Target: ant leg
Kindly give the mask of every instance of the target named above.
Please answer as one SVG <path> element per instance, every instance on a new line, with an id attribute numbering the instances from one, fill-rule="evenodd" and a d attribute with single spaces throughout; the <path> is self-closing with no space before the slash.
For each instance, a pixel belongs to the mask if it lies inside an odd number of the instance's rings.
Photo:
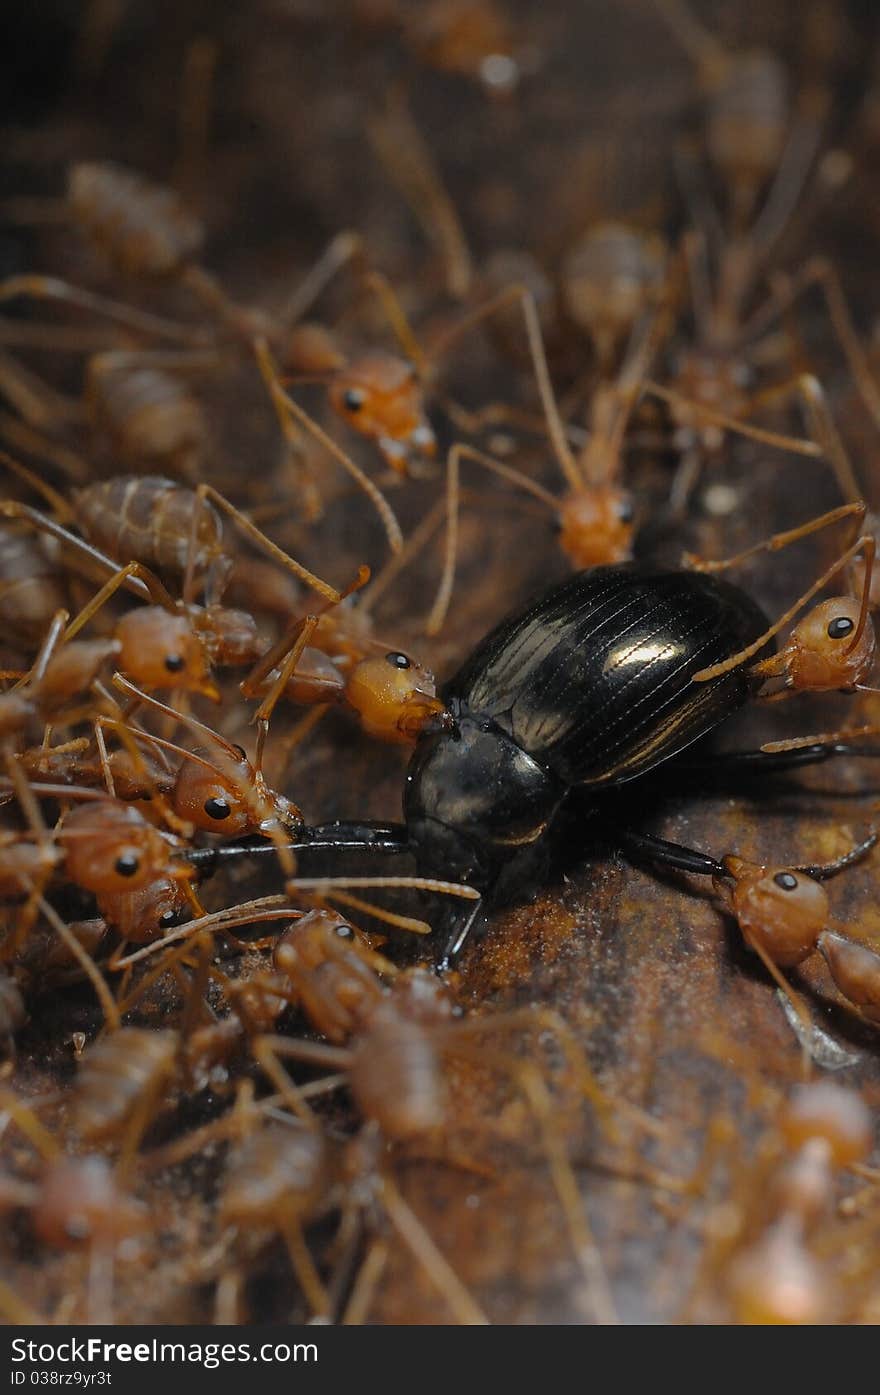
<path id="1" fill-rule="evenodd" d="M 121 1016 L 115 1000 L 104 978 L 91 958 L 76 937 L 51 905 L 40 895 L 39 902 L 41 912 L 70 953 L 78 962 L 94 988 L 104 1015 L 106 1024 L 112 1031 L 122 1027 Z"/>
<path id="2" fill-rule="evenodd" d="M 347 230 L 336 235 L 325 249 L 285 304 L 278 317 L 281 327 L 288 328 L 298 323 L 312 307 L 336 275 L 347 265 L 364 257 L 363 239 L 359 233 Z"/>
<path id="3" fill-rule="evenodd" d="M 537 306 L 532 292 L 525 285 L 515 284 L 500 292 L 462 318 L 434 344 L 431 358 L 440 359 L 461 335 L 514 300 L 520 304 L 523 313 L 532 365 L 547 425 L 547 429 L 557 462 L 570 488 L 574 490 L 582 488 L 584 483 L 581 471 L 568 442 L 565 426 L 557 404 L 545 351 Z"/>
<path id="4" fill-rule="evenodd" d="M 830 320 L 860 395 L 875 424 L 880 428 L 880 391 L 867 356 L 855 327 L 843 290 L 839 274 L 831 263 L 822 257 L 811 258 L 796 274 L 787 278 L 776 276 L 770 303 L 763 312 L 759 311 L 744 327 L 743 338 L 759 337 L 771 322 L 780 317 L 812 286 L 818 286 L 823 295 Z"/>
<path id="5" fill-rule="evenodd" d="M 603 1324 L 617 1324 L 619 1320 L 603 1263 L 577 1183 L 561 1132 L 556 1122 L 552 1100 L 542 1075 L 532 1062 L 512 1062 L 500 1053 L 480 1049 L 463 1053 L 469 1059 L 498 1068 L 511 1076 L 522 1092 L 539 1126 L 545 1154 L 556 1193 L 564 1214 L 576 1260 L 584 1276 L 596 1321 Z"/>
<path id="6" fill-rule="evenodd" d="M 310 615 L 292 623 L 284 633 L 257 662 L 239 686 L 244 697 L 254 699 L 258 694 L 259 685 L 276 666 L 283 661 L 288 670 L 278 695 L 282 692 L 318 623 L 318 616 Z M 291 664 L 289 663 L 291 654 L 295 654 L 297 659 Z M 277 699 L 277 695 L 272 704 L 273 709 Z"/>
<path id="7" fill-rule="evenodd" d="M 85 485 L 90 482 L 93 476 L 92 466 L 79 454 L 51 438 L 42 434 L 22 419 L 0 409 L 0 433 L 8 444 L 24 454 L 45 460 L 59 469 L 68 479 L 80 485 Z"/>
<path id="8" fill-rule="evenodd" d="M 446 544 L 443 571 L 434 602 L 425 625 L 425 632 L 432 636 L 438 634 L 446 618 L 452 594 L 457 556 L 460 484 L 460 459 L 469 459 L 530 493 L 550 508 L 555 517 L 559 514 L 560 500 L 518 471 L 497 461 L 492 457 L 468 445 L 459 443 L 453 446 L 448 454 L 446 499 L 447 511 Z"/>
<path id="9" fill-rule="evenodd" d="M 50 1163 L 62 1156 L 62 1148 L 50 1132 L 43 1126 L 32 1107 L 7 1088 L 0 1088 L 0 1117 L 5 1114 L 16 1125 L 43 1161 Z"/>
<path id="10" fill-rule="evenodd" d="M 82 403 L 57 391 L 7 353 L 0 351 L 0 391 L 16 409 L 27 424 L 37 429 L 60 430 L 72 425 L 82 425 L 85 420 L 85 413 Z"/>
<path id="11" fill-rule="evenodd" d="M 398 94 L 397 99 L 389 102 L 385 110 L 368 121 L 367 132 L 371 143 L 386 171 L 412 210 L 428 240 L 441 255 L 445 271 L 446 289 L 453 298 L 463 300 L 467 295 L 473 279 L 473 264 L 461 223 L 430 152 L 402 95 Z"/>
<path id="12" fill-rule="evenodd" d="M 863 492 L 857 481 L 851 460 L 833 418 L 827 397 L 818 379 L 813 374 L 804 373 L 753 394 L 747 400 L 746 412 L 749 416 L 762 406 L 796 400 L 803 408 L 815 440 L 830 461 L 844 497 L 850 501 L 860 501 Z"/>
<path id="13" fill-rule="evenodd" d="M 404 543 L 399 523 L 385 497 L 371 479 L 358 467 L 354 461 L 283 388 L 266 339 L 258 336 L 253 345 L 259 368 L 269 391 L 279 417 L 287 421 L 294 420 L 326 449 L 370 499 L 383 524 L 392 552 L 398 553 Z M 295 435 L 287 439 L 297 440 Z"/>
<path id="14" fill-rule="evenodd" d="M 754 657 L 834 576 L 854 558 L 861 549 L 873 541 L 860 536 L 812 585 L 764 634 L 751 644 L 721 663 L 711 666 L 692 675 L 692 682 L 706 682 L 733 670 Z M 772 661 L 768 660 L 754 666 L 753 673 L 759 676 Z M 862 608 L 866 618 L 865 601 L 863 597 Z M 865 571 L 870 579 L 870 566 Z M 847 506 L 855 510 L 860 506 Z"/>
<path id="15" fill-rule="evenodd" d="M 760 428 L 738 417 L 732 417 L 701 402 L 690 398 L 674 389 L 666 387 L 652 380 L 647 380 L 642 386 L 643 395 L 653 397 L 685 410 L 691 415 L 707 423 L 720 426 L 731 432 L 786 451 L 815 458 L 824 454 L 823 449 L 817 442 L 802 438 L 792 437 Z"/>
<path id="16" fill-rule="evenodd" d="M 380 1178 L 378 1187 L 380 1201 L 395 1231 L 447 1302 L 460 1323 L 464 1325 L 488 1325 L 488 1318 L 476 1303 L 432 1240 L 426 1229 L 405 1200 L 391 1177 L 383 1173 Z"/>
<path id="17" fill-rule="evenodd" d="M 360 615 L 372 613 L 378 601 L 402 571 L 419 555 L 438 529 L 447 510 L 446 498 L 439 498 L 408 537 L 402 549 L 387 561 L 379 572 L 372 577 L 360 603 Z"/>
<path id="18" fill-rule="evenodd" d="M 232 520 L 250 541 L 265 552 L 282 567 L 297 577 L 301 582 L 333 604 L 337 604 L 353 591 L 364 585 L 369 577 L 369 570 L 361 566 L 354 581 L 341 592 L 330 586 L 276 545 L 246 516 L 212 486 L 207 484 L 199 484 L 196 489 L 196 497 L 202 502 L 209 500 Z"/>
<path id="19" fill-rule="evenodd" d="M 219 46 L 216 40 L 202 35 L 191 41 L 186 50 L 178 103 L 178 146 L 173 181 L 177 188 L 192 186 L 206 171 L 210 137 L 210 128 Z"/>
<path id="20" fill-rule="evenodd" d="M 23 874 L 19 878 L 21 889 L 27 892 L 27 898 L 16 917 L 16 924 L 0 948 L 0 958 L 5 961 L 14 959 L 25 942 L 43 903 L 43 892 L 60 860 L 60 855 L 51 838 L 33 789 L 25 774 L 18 756 L 7 748 L 2 752 L 13 792 L 40 852 L 40 863 L 33 877 Z"/>
<path id="21" fill-rule="evenodd" d="M 4 451 L 0 451 L 0 464 L 22 480 L 46 501 L 58 516 L 66 522 L 71 523 L 75 522 L 75 512 L 64 497 L 56 490 L 39 474 L 33 471 Z"/>
<path id="22" fill-rule="evenodd" d="M 12 692 L 30 686 L 36 688 L 42 680 L 50 661 L 65 633 L 70 614 L 64 610 L 58 610 L 53 616 L 36 656 L 32 667 L 14 686 Z"/>
<path id="23" fill-rule="evenodd" d="M 302 623 L 301 631 L 280 668 L 277 676 L 254 714 L 253 720 L 258 726 L 257 744 L 255 758 L 255 766 L 258 771 L 262 770 L 264 749 L 269 730 L 269 726 L 275 707 L 282 696 L 318 624 L 318 616 L 307 616 Z"/>
<path id="24" fill-rule="evenodd" d="M 373 1299 L 387 1264 L 389 1255 L 387 1243 L 377 1239 L 372 1241 L 355 1277 L 348 1300 L 340 1320 L 341 1325 L 362 1325 L 367 1319 Z"/>
<path id="25" fill-rule="evenodd" d="M 718 573 L 739 565 L 754 556 L 766 551 L 771 552 L 778 551 L 799 540 L 849 517 L 856 518 L 860 526 L 866 514 L 866 505 L 861 501 L 843 505 L 817 517 L 796 528 L 775 534 L 726 559 L 716 560 L 707 560 L 686 552 L 683 556 L 683 564 L 689 569 L 710 573 Z"/>
<path id="26" fill-rule="evenodd" d="M 680 46 L 697 67 L 705 82 L 712 85 L 719 80 L 729 66 L 730 57 L 726 49 L 703 24 L 683 0 L 653 0 L 654 7 L 665 22 Z"/>
<path id="27" fill-rule="evenodd" d="M 350 1066 L 353 1054 L 347 1050 L 330 1046 L 324 1043 L 293 1040 L 289 1038 L 264 1034 L 255 1038 L 250 1047 L 253 1058 L 295 1115 L 310 1129 L 317 1130 L 319 1126 L 315 1115 L 281 1064 L 281 1058 L 291 1058 L 344 1070 Z"/>
<path id="28" fill-rule="evenodd" d="M 114 320 L 139 333 L 155 337 L 204 345 L 211 338 L 205 332 L 172 322 L 74 286 L 58 278 L 38 275 L 21 275 L 8 278 L 0 283 L 0 303 L 24 297 L 28 298 L 58 300 Z"/>
<path id="29" fill-rule="evenodd" d="M 174 615 L 179 610 L 173 599 L 159 579 L 151 570 L 139 562 L 131 562 L 118 570 L 69 624 L 64 635 L 64 642 L 71 640 L 94 616 L 131 577 L 136 577 L 142 581 L 147 591 L 148 599 L 154 604 L 164 608 Z"/>
<path id="30" fill-rule="evenodd" d="M 279 1228 L 286 1247 L 292 1268 L 302 1291 L 312 1311 L 312 1320 L 328 1320 L 331 1310 L 330 1297 L 319 1275 L 313 1259 L 304 1238 L 300 1221 L 293 1216 L 280 1218 Z"/>
<path id="31" fill-rule="evenodd" d="M 45 532 L 71 548 L 86 562 L 100 566 L 102 570 L 115 574 L 120 569 L 117 562 L 40 511 L 17 500 L 0 500 L 0 517 L 27 521 L 40 531 Z M 129 575 L 122 584 L 140 599 L 149 599 L 149 592 L 144 582 L 134 575 Z M 0 459 L 4 453 L 0 450 Z"/>

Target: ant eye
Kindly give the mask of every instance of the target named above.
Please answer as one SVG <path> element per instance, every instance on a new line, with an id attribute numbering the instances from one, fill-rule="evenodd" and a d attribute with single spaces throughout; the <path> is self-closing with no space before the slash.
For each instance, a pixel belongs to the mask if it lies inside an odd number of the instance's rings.
<path id="1" fill-rule="evenodd" d="M 797 876 L 790 872 L 784 871 L 776 874 L 773 879 L 775 884 L 785 891 L 793 891 L 798 887 L 799 883 Z"/>
<path id="2" fill-rule="evenodd" d="M 128 878 L 133 876 L 138 872 L 140 865 L 140 859 L 135 853 L 127 853 L 120 856 L 116 861 L 114 865 L 114 869 L 118 875 Z"/>
<path id="3" fill-rule="evenodd" d="M 215 798 L 213 797 L 206 800 L 203 807 L 205 812 L 210 818 L 220 820 L 228 818 L 231 812 L 231 807 L 227 801 L 221 798 Z"/>
<path id="4" fill-rule="evenodd" d="M 347 389 L 343 396 L 343 402 L 346 409 L 351 412 L 356 413 L 361 409 L 365 401 L 365 393 L 360 389 Z"/>
<path id="5" fill-rule="evenodd" d="M 835 640 L 840 639 L 852 633 L 855 627 L 854 621 L 849 617 L 843 615 L 832 620 L 827 627 L 827 634 L 829 638 Z"/>
<path id="6" fill-rule="evenodd" d="M 618 518 L 621 522 L 628 523 L 632 521 L 635 515 L 634 504 L 630 501 L 621 501 L 618 506 L 617 511 Z"/>
<path id="7" fill-rule="evenodd" d="M 385 655 L 387 662 L 398 669 L 407 669 L 411 667 L 411 661 L 406 654 L 398 652 L 390 652 Z"/>
<path id="8" fill-rule="evenodd" d="M 167 655 L 164 661 L 164 665 L 167 671 L 171 673 L 176 673 L 181 671 L 185 665 L 185 660 L 183 656 L 179 655 Z"/>

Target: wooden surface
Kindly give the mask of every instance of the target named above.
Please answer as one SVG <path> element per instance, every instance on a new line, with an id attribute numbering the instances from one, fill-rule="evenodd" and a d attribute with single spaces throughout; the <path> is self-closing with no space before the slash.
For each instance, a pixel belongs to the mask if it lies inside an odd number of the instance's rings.
<path id="1" fill-rule="evenodd" d="M 460 1001 L 486 1016 L 483 1065 L 466 1058 L 448 1063 L 448 1125 L 432 1144 L 399 1150 L 389 1162 L 399 1187 L 469 1292 L 494 1322 L 589 1322 L 609 1315 L 592 1260 L 577 1249 L 552 1183 L 545 1144 L 518 1082 L 517 1062 L 539 1065 L 619 1318 L 626 1322 L 726 1319 L 722 1221 L 748 1226 L 761 1207 L 761 1162 L 782 1097 L 803 1074 L 803 1052 L 770 981 L 698 882 L 634 868 L 587 835 L 554 881 L 526 903 L 497 913 L 460 962 Z M 212 232 L 206 260 L 235 294 L 270 301 L 291 287 L 330 234 L 359 226 L 420 322 L 456 313 L 436 306 L 437 263 L 363 141 L 363 119 L 388 89 L 387 48 L 305 18 L 308 6 L 268 4 L 249 7 L 160 6 L 164 29 L 133 4 L 99 77 L 71 91 L 25 129 L 10 112 L 8 193 L 57 189 L 70 158 L 118 158 L 165 178 L 173 159 L 175 87 L 185 45 L 214 12 L 221 57 L 211 163 L 190 191 Z M 669 167 L 674 133 L 697 99 L 693 73 L 645 1 L 520 6 L 541 61 L 515 100 L 494 104 L 467 81 L 420 74 L 414 81 L 415 110 L 479 259 L 500 245 L 531 247 L 552 263 L 574 230 L 600 215 L 648 216 L 672 230 L 679 220 Z M 698 848 L 788 864 L 836 856 L 873 820 L 880 767 L 865 760 L 727 791 L 678 788 L 671 773 L 650 799 L 635 792 L 634 819 L 657 833 Z M 463 518 L 460 572 L 448 628 L 431 644 L 419 632 L 440 567 L 436 544 L 382 611 L 381 633 L 446 674 L 508 607 L 565 570 L 543 518 L 479 481 L 480 503 Z M 212 1206 L 217 1157 L 144 1184 L 164 1220 L 145 1257 L 117 1267 L 115 1305 L 119 1320 L 179 1321 L 211 1315 L 214 1296 L 208 1260 L 217 1224 Z M 668 538 L 668 556 L 685 546 L 720 556 L 838 502 L 824 466 L 737 443 L 712 464 L 705 483 L 730 485 L 731 513 L 711 515 L 703 488 L 688 524 Z M 340 815 L 397 817 L 405 753 L 373 746 L 335 717 L 293 761 L 288 787 L 312 821 Z M 790 266 L 817 248 L 845 256 L 845 277 L 869 331 L 880 299 L 870 277 L 876 236 L 877 152 L 861 128 L 857 170 L 838 198 L 784 248 Z M 97 1026 L 88 993 L 38 999 L 21 1041 L 14 1083 L 27 1096 L 62 1089 L 49 1117 L 64 1124 L 64 1089 L 74 1070 L 71 1033 Z M 880 1252 L 880 1208 L 869 1194 L 854 1220 L 831 1216 L 817 1242 L 839 1274 L 843 1317 L 877 1320 L 880 1294 L 869 1270 Z M 277 535 L 336 581 L 360 561 L 381 562 L 381 541 L 360 497 L 343 496 L 311 532 L 281 520 Z M 234 498 L 250 502 L 244 481 L 276 448 L 254 382 L 238 396 L 215 392 L 216 480 Z M 876 1037 L 841 1006 L 824 971 L 793 974 L 841 1069 L 833 1078 L 862 1086 L 870 1103 L 880 1100 Z M 85 1260 L 36 1252 L 19 1217 L 0 1239 L 5 1273 L 36 1310 L 70 1315 L 82 1290 Z M 376 1323 L 446 1322 L 453 1316 L 422 1269 L 390 1234 L 390 1258 L 369 1312 Z M 728 746 L 822 730 L 853 717 L 851 703 L 802 699 L 743 717 L 723 738 Z M 876 449 L 817 308 L 807 320 L 869 497 L 877 502 Z M 296 1293 L 280 1244 L 266 1244 L 248 1261 L 240 1317 L 260 1321 L 298 1312 Z M 803 6 L 776 4 L 699 7 L 730 42 L 789 44 Z M 831 553 L 822 545 L 750 563 L 741 578 L 771 612 L 794 597 Z M 529 387 L 479 338 L 464 348 L 448 382 L 476 405 L 490 396 L 528 401 Z M 526 1006 L 554 1012 L 566 1022 L 610 1103 L 607 1118 L 586 1103 L 549 1018 L 535 1030 L 504 1026 L 504 1013 Z M 830 884 L 834 916 L 880 942 L 876 858 Z M 10 258 L 99 284 L 100 275 L 72 238 L 10 233 Z M 869 21 L 854 8 L 833 90 L 840 135 L 850 132 L 868 83 L 856 37 Z M 440 488 L 429 481 L 393 491 L 394 504 L 410 527 Z M 648 501 L 663 500 L 669 466 L 646 459 L 636 475 Z M 329 1220 L 309 1235 L 315 1254 L 331 1263 Z M 553 468 L 537 447 L 517 460 L 553 482 Z M 28 1153 L 5 1132 L 4 1164 L 26 1166 Z M 179 1120 L 211 1112 L 204 1100 L 175 1102 Z"/>

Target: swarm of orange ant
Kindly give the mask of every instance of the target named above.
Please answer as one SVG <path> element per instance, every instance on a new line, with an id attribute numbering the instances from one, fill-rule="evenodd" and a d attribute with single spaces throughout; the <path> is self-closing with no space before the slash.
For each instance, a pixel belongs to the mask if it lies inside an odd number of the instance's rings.
<path id="1" fill-rule="evenodd" d="M 37 251 L 2 278 L 0 546 L 4 681 L 0 695 L 2 956 L 0 968 L 0 1199 L 6 1220 L 0 1306 L 5 1321 L 641 1321 L 835 1322 L 876 1320 L 877 1174 L 873 1167 L 880 948 L 872 905 L 875 806 L 853 779 L 850 804 L 803 792 L 796 819 L 778 820 L 762 801 L 668 814 L 665 827 L 724 855 L 715 887 L 663 889 L 612 858 L 494 919 L 447 980 L 434 973 L 431 931 L 441 900 L 469 890 L 400 875 L 357 877 L 341 852 L 308 877 L 288 847 L 305 825 L 336 817 L 394 816 L 407 751 L 448 719 L 429 661 L 444 675 L 513 601 L 567 568 L 624 562 L 656 545 L 673 565 L 732 570 L 765 587 L 781 644 L 772 660 L 744 653 L 764 701 L 846 691 L 815 723 L 875 737 L 875 578 L 869 462 L 852 454 L 834 407 L 842 369 L 869 423 L 880 424 L 880 394 L 833 262 L 788 251 L 786 236 L 845 179 L 847 150 L 830 146 L 830 9 L 818 2 L 790 74 L 773 48 L 724 40 L 683 0 L 628 0 L 634 22 L 679 69 L 667 164 L 679 180 L 675 215 L 597 200 L 561 244 L 516 235 L 482 260 L 468 246 L 478 213 L 447 190 L 443 136 L 416 120 L 413 75 L 474 108 L 502 145 L 554 70 L 553 30 L 532 32 L 512 5 L 437 0 L 418 21 L 396 3 L 337 5 L 365 67 L 384 57 L 381 91 L 357 88 L 361 149 L 382 182 L 379 236 L 340 199 L 323 245 L 267 278 L 256 245 L 241 246 L 229 281 L 213 251 L 224 222 L 194 179 L 210 142 L 206 97 L 226 36 L 202 37 L 185 54 L 178 171 L 135 168 L 97 143 L 75 150 L 40 208 L 12 196 L 10 217 L 43 220 Z M 115 52 L 95 5 L 76 61 L 93 79 Z M 833 532 L 808 585 L 788 559 Z M 407 222 L 419 255 L 396 259 L 391 207 Z M 265 851 L 226 863 L 208 851 L 244 841 Z M 761 708 L 764 744 L 781 750 L 771 708 Z M 296 9 L 262 16 L 280 42 Z"/>

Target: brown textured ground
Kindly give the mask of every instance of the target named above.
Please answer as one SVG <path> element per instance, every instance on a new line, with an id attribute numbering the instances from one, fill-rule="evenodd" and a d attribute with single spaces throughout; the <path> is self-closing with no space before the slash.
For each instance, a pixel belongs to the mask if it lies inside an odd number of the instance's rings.
<path id="1" fill-rule="evenodd" d="M 583 860 L 529 903 L 496 915 L 460 965 L 463 1001 L 495 1009 L 540 1003 L 570 1021 L 609 1094 L 649 1113 L 662 1127 L 647 1136 L 623 1116 L 620 1137 L 610 1136 L 573 1104 L 551 1040 L 536 1048 L 559 1086 L 560 1118 L 619 1311 L 625 1322 L 724 1315 L 707 1240 L 708 1201 L 626 1176 L 648 1168 L 684 1178 L 699 1164 L 711 1120 L 725 1119 L 731 1135 L 707 1185 L 709 1198 L 725 1197 L 746 1175 L 745 1156 L 801 1068 L 801 1051 L 772 988 L 701 888 L 682 878 L 659 878 L 589 849 Z M 390 63 L 381 43 L 366 44 L 345 20 L 321 25 L 298 3 L 213 6 L 130 4 L 101 75 L 23 122 L 9 112 L 7 193 L 57 188 L 69 158 L 115 157 L 164 178 L 173 160 L 175 95 L 184 46 L 194 34 L 215 33 L 220 45 L 218 108 L 209 166 L 191 188 L 213 234 L 207 259 L 233 292 L 271 300 L 341 226 L 358 225 L 419 314 L 429 254 L 404 207 L 362 144 L 362 118 L 386 88 Z M 663 214 L 668 205 L 670 136 L 694 94 L 691 72 L 643 3 L 559 1 L 519 7 L 543 60 L 516 100 L 493 104 L 467 82 L 419 74 L 417 112 L 479 258 L 499 245 L 525 245 L 553 259 L 575 227 L 602 212 Z M 480 1160 L 470 1168 L 428 1158 L 400 1159 L 397 1174 L 406 1195 L 468 1288 L 496 1322 L 584 1321 L 595 1312 L 575 1263 L 534 1128 L 517 1094 L 497 1072 L 460 1068 L 455 1076 L 448 1149 Z M 848 767 L 732 794 L 674 793 L 650 815 L 656 831 L 694 846 L 791 862 L 832 856 L 864 825 L 870 806 L 849 793 L 873 774 Z M 433 649 L 417 636 L 438 561 L 429 553 L 411 585 L 388 604 L 386 634 L 424 654 L 442 676 L 508 605 L 563 570 L 541 522 L 494 499 L 465 521 L 460 578 L 450 625 Z M 776 523 L 789 524 L 836 502 L 823 468 L 736 446 L 713 470 L 736 490 L 737 510 L 719 519 L 700 512 L 677 541 L 714 554 L 735 550 Z M 163 1208 L 162 1236 L 146 1284 L 136 1265 L 120 1270 L 116 1301 L 119 1319 L 179 1321 L 211 1313 L 209 1287 L 179 1284 L 183 1258 L 204 1245 L 213 1182 L 208 1170 L 175 1170 L 153 1197 Z M 396 751 L 369 748 L 340 723 L 306 749 L 295 767 L 293 792 L 314 819 L 338 814 L 396 815 L 402 760 Z M 877 149 L 864 139 L 855 178 L 790 252 L 793 261 L 816 247 L 844 254 L 851 287 L 873 313 L 877 292 L 859 271 L 876 238 Z M 18 1085 L 37 1095 L 72 1072 L 70 1032 L 95 1020 L 85 997 L 39 1008 L 21 1043 Z M 0 1254 L 25 1299 L 41 1311 L 68 1312 L 83 1278 L 80 1260 L 35 1260 L 22 1222 L 4 1233 Z M 309 535 L 289 533 L 305 557 L 335 578 L 348 575 L 353 561 L 378 560 L 380 542 L 352 496 Z M 370 1317 L 384 1323 L 449 1320 L 437 1295 L 402 1249 L 395 1245 Z M 835 1005 L 826 979 L 811 975 L 811 1013 L 853 1057 L 841 1076 L 880 1100 L 876 1042 Z M 780 2 L 700 7 L 731 41 L 790 43 L 804 7 Z M 242 465 L 268 450 L 246 412 L 218 405 L 216 480 L 243 500 Z M 750 746 L 765 734 L 822 730 L 844 707 L 801 700 L 741 722 L 735 737 Z M 271 1249 L 255 1266 L 243 1317 L 283 1317 L 293 1301 L 283 1257 Z M 832 885 L 834 914 L 880 936 L 874 863 Z M 755 563 L 747 578 L 768 608 L 795 594 L 819 554 Z M 861 58 L 871 23 L 854 8 L 837 87 L 841 119 L 854 115 L 868 75 Z M 858 1277 L 869 1265 L 834 1219 L 822 1243 L 852 1280 L 854 1311 L 876 1319 L 880 1299 Z M 9 256 L 96 279 L 74 244 L 8 239 Z M 476 401 L 505 391 L 504 369 L 479 345 L 467 350 L 462 375 Z M 853 407 L 845 417 L 870 497 L 876 446 Z M 393 496 L 407 522 L 421 515 L 426 485 L 410 485 Z M 838 402 L 851 407 L 838 355 L 823 360 Z M 44 4 L 62 34 L 72 21 L 64 6 Z M 516 1048 L 535 1055 L 532 1037 Z"/>

